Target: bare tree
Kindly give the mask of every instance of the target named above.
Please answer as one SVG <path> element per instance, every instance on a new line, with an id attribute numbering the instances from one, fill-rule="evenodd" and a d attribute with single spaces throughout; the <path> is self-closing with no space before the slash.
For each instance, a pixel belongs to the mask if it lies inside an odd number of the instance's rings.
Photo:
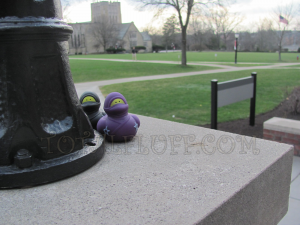
<path id="1" fill-rule="evenodd" d="M 69 23 L 72 22 L 71 18 L 69 17 L 69 13 L 70 14 L 72 9 L 72 5 L 77 3 L 84 2 L 89 2 L 92 0 L 61 0 L 62 11 L 63 15 L 63 19 L 67 22 Z"/>
<path id="2" fill-rule="evenodd" d="M 142 27 L 142 32 L 148 32 L 148 33 L 150 36 L 152 40 L 153 45 L 161 45 L 162 43 L 162 34 L 161 30 L 163 29 L 160 28 L 156 28 L 151 25 L 149 25 L 147 26 L 143 28 Z"/>
<path id="3" fill-rule="evenodd" d="M 103 17 L 99 22 L 96 22 L 92 24 L 91 28 L 91 32 L 96 41 L 95 47 L 100 51 L 100 50 L 102 46 L 105 52 L 107 48 L 111 46 L 115 46 L 116 45 L 118 41 L 117 34 L 118 28 L 117 30 L 117 25 L 113 24 L 109 22 L 107 17 Z"/>
<path id="4" fill-rule="evenodd" d="M 174 13 L 171 17 L 167 18 L 166 22 L 164 23 L 163 30 L 163 37 L 164 43 L 166 47 L 166 51 L 167 50 L 167 46 L 170 45 L 175 42 L 176 34 L 177 33 L 180 31 L 179 26 L 179 24 L 176 18 L 176 16 Z"/>
<path id="5" fill-rule="evenodd" d="M 214 10 L 210 10 L 207 16 L 208 22 L 210 25 L 212 30 L 214 30 L 217 38 L 219 49 L 221 46 L 221 37 L 223 37 L 225 48 L 227 47 L 227 42 L 229 38 L 234 31 L 237 27 L 243 20 L 243 17 L 236 13 L 230 13 L 227 8 L 223 7 L 218 7 L 218 8 Z"/>
<path id="6" fill-rule="evenodd" d="M 283 39 L 293 19 L 294 7 L 292 3 L 291 5 L 281 6 L 277 7 L 273 12 L 273 18 L 274 20 L 278 31 L 276 33 L 278 34 L 276 35 L 277 39 L 278 47 L 279 61 L 281 61 L 281 57 L 282 45 Z"/>
<path id="7" fill-rule="evenodd" d="M 240 33 L 239 38 L 239 49 L 246 51 L 254 51 L 255 49 L 255 34 L 248 32 L 250 31 L 247 31 Z"/>
<path id="8" fill-rule="evenodd" d="M 256 26 L 257 26 L 256 40 L 256 44 L 257 46 L 256 51 L 261 51 L 272 50 L 276 49 L 276 42 L 277 44 L 276 37 L 276 32 L 274 29 L 273 25 L 273 21 L 267 18 L 263 18 L 265 19 L 260 19 Z"/>
<path id="9" fill-rule="evenodd" d="M 192 17 L 189 29 L 188 30 L 188 34 L 191 35 L 192 42 L 193 44 L 191 47 L 192 50 L 200 50 L 200 51 L 204 48 L 204 44 L 207 40 L 207 32 L 209 29 L 208 25 L 202 17 Z"/>
<path id="10" fill-rule="evenodd" d="M 181 29 L 182 55 L 181 60 L 181 64 L 185 66 L 187 61 L 186 54 L 186 49 L 187 51 L 186 44 L 187 40 L 186 40 L 188 24 L 189 24 L 190 16 L 193 10 L 205 7 L 208 7 L 212 5 L 221 5 L 222 1 L 223 0 L 134 0 L 137 2 L 141 3 L 142 7 L 153 6 L 158 8 L 161 10 L 168 8 L 171 8 L 176 10 L 179 21 L 179 22 Z"/>
<path id="11" fill-rule="evenodd" d="M 70 4 L 69 0 L 61 0 L 62 10 L 63 18 L 66 22 L 70 23 L 71 21 L 70 17 L 69 19 L 70 8 L 71 4 Z"/>

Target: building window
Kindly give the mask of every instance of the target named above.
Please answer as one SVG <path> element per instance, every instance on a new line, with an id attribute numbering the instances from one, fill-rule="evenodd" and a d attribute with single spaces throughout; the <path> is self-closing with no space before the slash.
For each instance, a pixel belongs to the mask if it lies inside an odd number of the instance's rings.
<path id="1" fill-rule="evenodd" d="M 147 42 L 144 42 L 144 47 L 147 47 Z"/>

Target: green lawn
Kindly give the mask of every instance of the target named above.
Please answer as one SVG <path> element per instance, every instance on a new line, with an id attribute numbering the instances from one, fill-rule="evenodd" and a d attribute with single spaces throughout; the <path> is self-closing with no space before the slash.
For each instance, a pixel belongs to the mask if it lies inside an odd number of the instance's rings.
<path id="1" fill-rule="evenodd" d="M 207 66 L 190 66 L 184 67 L 180 65 L 169 64 L 149 63 L 127 62 L 117 62 L 103 61 L 81 60 L 70 60 L 70 65 L 73 78 L 75 83 L 81 82 L 94 81 L 106 80 L 122 78 L 134 77 L 152 75 L 178 73 L 207 70 L 216 69 L 215 67 Z"/>
<path id="2" fill-rule="evenodd" d="M 194 61 L 197 62 L 234 62 L 235 52 L 216 52 L 210 51 L 212 52 L 187 52 L 187 58 L 188 62 Z M 238 63 L 246 62 L 269 63 L 278 63 L 278 53 L 267 53 L 245 52 L 238 52 L 238 56 L 237 59 Z M 137 54 L 137 60 L 159 60 L 174 61 L 178 61 L 178 56 L 182 53 L 178 52 L 171 52 L 167 53 L 143 53 Z M 102 54 L 96 55 L 98 54 L 92 55 L 82 55 L 70 56 L 70 58 L 96 58 L 119 59 L 126 59 L 131 60 L 132 58 L 131 54 Z M 296 58 L 299 53 L 282 53 L 282 62 L 299 62 Z M 217 57 L 214 55 L 217 54 Z"/>
<path id="3" fill-rule="evenodd" d="M 129 111 L 137 114 L 194 125 L 210 124 L 210 81 L 217 78 L 219 82 L 249 76 L 252 71 L 240 71 L 238 72 L 233 72 L 194 76 L 148 81 L 125 83 L 127 84 L 117 84 L 106 86 L 101 88 L 102 93 L 106 95 L 111 92 L 116 91 L 122 93 L 126 98 L 129 104 Z M 295 69 L 286 70 L 275 69 L 273 70 L 257 70 L 257 98 L 256 115 L 271 110 L 278 105 L 281 101 L 287 97 L 288 93 L 295 87 L 300 85 L 300 75 L 299 70 Z M 219 108 L 218 115 L 218 122 L 233 120 L 241 118 L 245 118 L 249 116 L 249 100 L 240 102 Z"/>

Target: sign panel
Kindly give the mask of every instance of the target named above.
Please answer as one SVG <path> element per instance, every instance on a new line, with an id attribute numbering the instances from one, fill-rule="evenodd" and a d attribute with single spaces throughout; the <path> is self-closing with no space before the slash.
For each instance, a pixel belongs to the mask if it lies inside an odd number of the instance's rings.
<path id="1" fill-rule="evenodd" d="M 253 97 L 253 92 L 254 82 L 253 77 L 247 77 L 245 78 L 237 79 L 235 80 L 218 83 L 218 107 L 221 107 L 227 105 L 244 100 L 248 99 Z"/>

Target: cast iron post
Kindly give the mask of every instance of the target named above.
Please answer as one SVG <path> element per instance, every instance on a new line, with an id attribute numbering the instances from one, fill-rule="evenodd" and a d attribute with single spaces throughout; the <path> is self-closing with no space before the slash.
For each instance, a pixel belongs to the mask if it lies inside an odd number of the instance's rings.
<path id="1" fill-rule="evenodd" d="M 71 75 L 67 53 L 67 41 L 72 32 L 72 28 L 62 21 L 62 14 L 60 0 L 0 0 L 0 7 L 0 148 L 0 188 L 9 188 L 29 186 L 50 182 L 74 175 L 90 167 L 101 159 L 105 150 L 101 147 L 103 139 L 92 127 L 79 102 Z"/>

